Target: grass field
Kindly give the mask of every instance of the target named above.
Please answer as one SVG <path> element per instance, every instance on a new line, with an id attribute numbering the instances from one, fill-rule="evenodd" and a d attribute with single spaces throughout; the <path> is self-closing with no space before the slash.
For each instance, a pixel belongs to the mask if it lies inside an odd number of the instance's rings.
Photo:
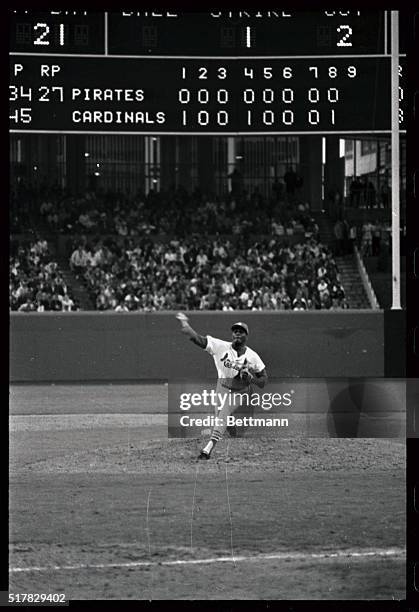
<path id="1" fill-rule="evenodd" d="M 10 591 L 16 592 L 61 592 L 69 599 L 399 599 L 405 598 L 405 448 L 403 439 L 276 439 L 268 436 L 223 440 L 217 447 L 217 455 L 209 462 L 195 461 L 202 440 L 176 440 L 167 438 L 167 388 L 163 385 L 18 385 L 10 387 Z"/>

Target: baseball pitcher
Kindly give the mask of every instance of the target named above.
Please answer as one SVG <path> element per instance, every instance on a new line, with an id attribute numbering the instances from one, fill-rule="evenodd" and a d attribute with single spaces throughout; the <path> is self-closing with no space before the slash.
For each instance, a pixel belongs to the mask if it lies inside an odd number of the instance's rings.
<path id="1" fill-rule="evenodd" d="M 189 324 L 186 314 L 179 313 L 175 316 L 181 323 L 181 331 L 189 337 L 191 341 L 206 351 L 213 357 L 218 376 L 217 387 L 217 398 L 228 394 L 230 401 L 224 401 L 214 406 L 215 414 L 218 418 L 214 427 L 209 441 L 200 453 L 199 458 L 208 460 L 215 445 L 222 437 L 227 429 L 233 437 L 236 433 L 235 427 L 227 428 L 227 418 L 236 410 L 243 405 L 243 397 L 250 396 L 252 383 L 263 389 L 268 379 L 265 366 L 259 355 L 247 346 L 249 331 L 247 324 L 242 322 L 235 323 L 232 327 L 232 343 L 209 336 L 198 335 Z"/>

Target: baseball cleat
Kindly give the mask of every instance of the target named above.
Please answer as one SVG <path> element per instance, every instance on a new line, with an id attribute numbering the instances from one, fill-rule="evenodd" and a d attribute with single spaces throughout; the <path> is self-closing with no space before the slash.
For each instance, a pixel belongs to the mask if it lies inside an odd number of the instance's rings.
<path id="1" fill-rule="evenodd" d="M 198 457 L 199 460 L 206 460 L 210 459 L 210 453 L 207 452 L 203 450 L 201 450 L 200 455 Z"/>

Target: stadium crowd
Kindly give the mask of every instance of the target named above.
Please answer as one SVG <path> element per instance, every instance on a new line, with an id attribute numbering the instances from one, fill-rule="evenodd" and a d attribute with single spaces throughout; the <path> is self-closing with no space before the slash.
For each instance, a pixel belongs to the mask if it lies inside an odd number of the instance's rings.
<path id="1" fill-rule="evenodd" d="M 207 233 L 260 235 L 273 233 L 279 235 L 293 232 L 296 225 L 301 226 L 301 230 L 307 230 L 311 222 L 307 204 L 300 203 L 295 211 L 287 202 L 262 197 L 256 188 L 253 193 L 245 193 L 240 196 L 229 195 L 223 198 L 203 193 L 198 189 L 190 194 L 181 188 L 158 192 L 152 190 L 146 195 L 139 193 L 133 198 L 117 192 L 105 192 L 98 194 L 87 191 L 83 196 L 74 197 L 63 191 L 50 193 L 42 197 L 37 205 L 37 214 L 51 233 L 97 235 L 116 235 L 124 237 L 161 234 L 185 237 L 194 232 L 201 232 L 204 227 Z"/>
<path id="2" fill-rule="evenodd" d="M 51 259 L 46 240 L 38 239 L 25 244 L 17 244 L 12 241 L 10 251 L 10 276 L 9 287 L 10 309 L 14 311 L 28 312 L 59 311 L 68 311 L 77 310 L 77 306 L 58 268 L 58 264 Z"/>
<path id="3" fill-rule="evenodd" d="M 344 255 L 354 252 L 354 246 L 357 246 L 360 252 L 363 257 L 372 257 L 390 254 L 391 236 L 391 227 L 388 222 L 377 220 L 365 220 L 364 222 L 350 223 L 346 220 L 338 219 L 335 223 L 333 228 L 334 238 L 334 251 L 335 255 Z M 401 230 L 405 236 L 405 225 L 402 225 Z"/>
<path id="4" fill-rule="evenodd" d="M 164 192 L 151 192 L 131 198 L 119 193 L 87 193 L 76 198 L 57 187 L 32 198 L 31 218 L 39 221 L 46 235 L 64 234 L 72 237 L 73 247 L 68 266 L 84 284 L 96 309 L 118 311 L 179 309 L 240 310 L 323 309 L 348 308 L 336 264 L 330 250 L 319 242 L 319 228 L 310 213 L 310 205 L 299 200 L 291 202 L 277 198 L 263 198 L 256 188 L 253 193 L 230 194 L 223 198 L 202 194 L 198 188 L 191 195 L 181 188 Z M 78 309 L 59 273 L 57 263 L 51 262 L 46 241 L 38 241 L 27 247 L 20 246 L 11 259 L 11 309 L 16 310 L 72 310 Z"/>
<path id="5" fill-rule="evenodd" d="M 222 310 L 274 310 L 289 309 L 293 310 L 347 308 L 344 291 L 340 281 L 335 261 L 329 249 L 312 237 L 301 243 L 293 245 L 279 244 L 274 238 L 267 238 L 247 246 L 242 236 L 238 241 L 191 237 L 163 242 L 146 238 L 137 241 L 132 238 L 99 240 L 92 245 L 80 243 L 70 256 L 70 266 L 76 275 L 83 279 L 98 310 L 132 311 L 137 310 L 151 311 L 177 309 Z"/>

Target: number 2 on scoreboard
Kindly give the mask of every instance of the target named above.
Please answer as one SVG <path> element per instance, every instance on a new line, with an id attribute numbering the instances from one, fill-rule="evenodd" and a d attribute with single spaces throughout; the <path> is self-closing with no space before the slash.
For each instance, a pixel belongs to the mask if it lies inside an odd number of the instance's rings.
<path id="1" fill-rule="evenodd" d="M 350 38 L 352 35 L 352 28 L 348 25 L 340 25 L 337 27 L 337 31 L 341 36 L 340 40 L 337 42 L 337 46 L 340 47 L 348 47 L 352 46 L 352 41 L 351 43 Z"/>

